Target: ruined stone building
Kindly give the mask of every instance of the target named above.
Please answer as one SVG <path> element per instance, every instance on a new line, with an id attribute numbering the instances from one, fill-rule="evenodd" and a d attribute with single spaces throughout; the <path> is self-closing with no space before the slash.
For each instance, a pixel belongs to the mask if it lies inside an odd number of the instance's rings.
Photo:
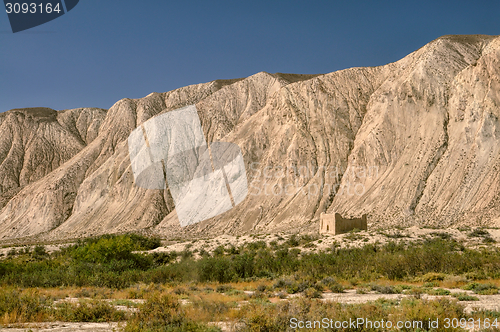
<path id="1" fill-rule="evenodd" d="M 343 218 L 339 213 L 332 214 L 328 214 L 322 213 L 320 217 L 320 234 L 331 234 L 336 235 L 346 233 L 354 229 L 367 230 L 367 217 L 365 213 L 361 218 L 353 218 L 351 219 L 347 218 Z"/>

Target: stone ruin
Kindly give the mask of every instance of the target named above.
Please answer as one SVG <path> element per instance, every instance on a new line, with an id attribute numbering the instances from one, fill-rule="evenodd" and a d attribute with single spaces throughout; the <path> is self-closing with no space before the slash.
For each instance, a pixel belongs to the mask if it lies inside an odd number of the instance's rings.
<path id="1" fill-rule="evenodd" d="M 320 234 L 331 234 L 336 235 L 346 233 L 354 229 L 367 230 L 367 215 L 363 214 L 361 218 L 344 218 L 338 213 L 333 214 L 329 214 L 321 213 L 320 220 Z"/>

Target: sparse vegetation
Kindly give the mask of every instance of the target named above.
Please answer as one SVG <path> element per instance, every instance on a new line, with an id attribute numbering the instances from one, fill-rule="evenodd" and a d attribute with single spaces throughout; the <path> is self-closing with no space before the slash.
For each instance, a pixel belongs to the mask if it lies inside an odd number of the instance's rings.
<path id="1" fill-rule="evenodd" d="M 419 279 L 424 282 L 431 282 L 438 281 L 442 281 L 446 278 L 446 274 L 442 273 L 438 273 L 431 272 L 427 273 L 420 278 Z"/>
<path id="2" fill-rule="evenodd" d="M 449 233 L 441 232 L 434 232 L 430 234 L 437 237 L 438 237 L 444 240 L 447 240 L 452 238 L 452 237 Z"/>
<path id="3" fill-rule="evenodd" d="M 125 329 L 125 332 L 152 332 L 161 331 L 182 332 L 187 331 L 198 332 L 219 331 L 219 329 L 209 327 L 205 325 L 195 322 L 187 317 L 184 311 L 176 298 L 166 294 L 154 293 L 149 296 L 139 312 L 130 319 Z"/>
<path id="4" fill-rule="evenodd" d="M 477 301 L 480 299 L 474 296 L 468 295 L 467 293 L 463 292 L 461 293 L 454 293 L 453 296 L 454 297 L 458 299 L 458 301 Z"/>
<path id="5" fill-rule="evenodd" d="M 298 275 L 297 283 L 307 280 L 320 281 L 329 276 L 346 280 L 356 279 L 366 281 L 374 280 L 382 276 L 390 280 L 412 280 L 416 278 L 425 282 L 441 281 L 448 275 L 480 274 L 482 278 L 500 278 L 500 251 L 496 248 L 476 250 L 463 248 L 459 243 L 437 237 L 420 243 L 406 244 L 391 242 L 384 244 L 371 244 L 356 248 L 334 248 L 328 251 L 307 253 L 288 246 L 301 242 L 310 243 L 301 238 L 285 242 L 274 249 L 259 241 L 242 247 L 215 251 L 211 256 L 207 251 L 201 258 L 195 259 L 192 254 L 164 253 L 142 254 L 136 250 L 154 247 L 158 242 L 136 239 L 129 235 L 103 237 L 84 241 L 49 255 L 38 248 L 32 252 L 10 256 L 0 262 L 0 283 L 24 287 L 91 286 L 118 288 L 125 288 L 140 281 L 147 283 L 184 282 L 214 282 L 225 283 L 246 280 L 253 278 L 277 278 L 281 276 Z"/>
<path id="6" fill-rule="evenodd" d="M 242 307 L 237 316 L 246 324 L 238 331 L 289 331 L 291 319 L 295 318 L 299 321 L 320 321 L 324 317 L 337 321 L 355 320 L 360 317 L 373 321 L 384 319 L 385 321 L 389 317 L 394 320 L 411 321 L 418 321 L 422 322 L 421 330 L 431 330 L 428 319 L 461 318 L 467 317 L 463 312 L 463 307 L 455 302 L 445 299 L 430 301 L 414 299 L 403 299 L 399 305 L 395 301 L 381 300 L 366 304 L 344 305 L 337 303 L 325 303 L 315 299 L 302 298 L 273 305 L 259 305 L 251 303 Z M 366 327 L 360 327 L 355 331 L 368 331 L 381 330 Z M 329 329 L 317 328 L 313 331 L 329 331 L 335 328 Z M 436 331 L 446 331 L 442 327 Z"/>
<path id="7" fill-rule="evenodd" d="M 498 294 L 498 287 L 492 284 L 487 283 L 487 284 L 473 282 L 461 287 L 465 290 L 471 290 L 475 293 L 481 295 L 489 295 Z"/>
<path id="8" fill-rule="evenodd" d="M 117 310 L 109 303 L 96 300 L 81 300 L 77 303 L 71 303 L 67 302 L 55 303 L 52 297 L 40 294 L 37 290 L 31 290 L 23 291 L 10 288 L 4 288 L 0 293 L 0 317 L 2 317 L 2 324 L 8 324 L 30 322 L 55 321 L 82 322 L 91 322 L 120 321 L 126 318 L 125 312 Z"/>
<path id="9" fill-rule="evenodd" d="M 482 228 L 477 228 L 468 234 L 469 237 L 490 237 L 490 233 L 486 230 Z"/>
<path id="10" fill-rule="evenodd" d="M 426 291 L 428 293 L 426 294 L 440 296 L 450 295 L 451 292 L 448 290 L 440 288 L 436 288 L 438 289 L 430 289 Z"/>
<path id="11" fill-rule="evenodd" d="M 401 292 L 397 290 L 394 287 L 390 286 L 384 286 L 376 285 L 372 285 L 371 288 L 372 291 L 375 291 L 382 294 L 396 294 Z"/>
<path id="12" fill-rule="evenodd" d="M 455 241 L 442 236 L 434 236 L 420 242 L 375 244 L 349 248 L 334 246 L 330 249 L 316 252 L 300 251 L 317 240 L 313 237 L 295 236 L 269 244 L 260 240 L 238 246 L 220 244 L 212 250 L 196 256 L 179 252 L 145 254 L 140 251 L 159 245 L 159 241 L 144 239 L 135 235 L 119 235 L 89 239 L 50 254 L 43 247 L 17 248 L 16 253 L 0 260 L 0 316 L 5 324 L 33 321 L 128 321 L 126 331 L 219 331 L 218 327 L 207 324 L 215 320 L 239 322 L 241 331 L 265 330 L 278 331 L 283 327 L 283 321 L 293 308 L 301 308 L 304 317 L 311 319 L 323 312 L 335 317 L 347 317 L 368 309 L 367 317 L 411 317 L 415 313 L 425 318 L 440 317 L 446 312 L 459 317 L 465 317 L 457 301 L 475 301 L 477 297 L 464 293 L 451 293 L 442 285 L 451 284 L 480 295 L 497 294 L 499 288 L 492 282 L 484 283 L 484 279 L 500 279 L 500 249 L 494 248 L 470 249 Z M 344 293 L 355 287 L 356 293 L 401 294 L 409 297 L 395 302 L 385 301 L 359 305 L 328 306 L 318 301 L 325 292 Z M 79 298 L 76 302 L 65 302 L 68 287 L 77 287 L 78 291 L 72 291 L 72 296 Z M 422 300 L 422 294 L 448 297 L 442 300 L 428 301 Z M 118 304 L 139 311 L 127 311 L 115 309 Z M 130 301 L 135 299 L 146 300 L 144 304 Z M 35 287 L 53 291 L 34 291 Z M 287 299 L 282 303 L 274 303 L 280 299 Z M 410 308 L 422 308 L 422 312 Z"/>

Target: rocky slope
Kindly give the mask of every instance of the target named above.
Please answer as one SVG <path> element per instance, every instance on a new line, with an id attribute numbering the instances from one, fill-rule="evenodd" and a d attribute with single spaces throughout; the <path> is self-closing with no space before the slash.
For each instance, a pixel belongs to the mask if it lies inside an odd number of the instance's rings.
<path id="1" fill-rule="evenodd" d="M 397 62 L 378 67 L 349 69 L 322 75 L 303 75 L 259 73 L 244 79 L 217 81 L 190 86 L 164 93 L 153 93 L 141 99 L 122 99 L 107 111 L 96 109 L 59 110 L 41 109 L 12 110 L 0 115 L 0 236 L 5 239 L 35 236 L 42 239 L 69 238 L 112 232 L 145 230 L 165 236 L 209 236 L 223 233 L 236 234 L 261 232 L 315 230 L 321 212 L 339 212 L 345 216 L 358 216 L 367 212 L 371 226 L 426 224 L 445 226 L 457 224 L 500 225 L 500 176 L 500 37 L 476 36 L 444 36 L 428 44 Z M 235 142 L 242 149 L 247 171 L 249 193 L 246 199 L 232 210 L 212 219 L 181 229 L 168 190 L 148 190 L 135 187 L 129 161 L 127 138 L 131 131 L 153 116 L 190 104 L 196 104 L 207 141 Z"/>

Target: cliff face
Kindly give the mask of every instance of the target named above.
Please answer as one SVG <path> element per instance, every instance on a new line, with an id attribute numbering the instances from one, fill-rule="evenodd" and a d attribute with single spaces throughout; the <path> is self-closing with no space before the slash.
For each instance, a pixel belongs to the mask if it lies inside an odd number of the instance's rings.
<path id="1" fill-rule="evenodd" d="M 500 225 L 500 176 L 500 38 L 487 36 L 443 36 L 397 62 L 375 68 L 353 68 L 322 75 L 303 75 L 259 73 L 245 79 L 218 81 L 190 86 L 165 93 L 154 93 L 137 100 L 123 99 L 107 111 L 96 109 L 78 109 L 57 112 L 49 109 L 12 110 L 0 115 L 0 236 L 5 239 L 32 236 L 47 238 L 65 238 L 144 229 L 166 236 L 192 235 L 201 236 L 229 233 L 317 230 L 320 212 L 337 212 L 354 218 L 368 213 L 368 222 L 376 224 L 430 224 L 442 226 L 461 223 Z M 196 104 L 207 140 L 232 142 L 240 145 L 246 166 L 249 188 L 248 197 L 232 210 L 212 219 L 181 229 L 168 190 L 148 190 L 135 187 L 128 153 L 127 138 L 131 131 L 153 116 L 190 104 Z"/>
<path id="2" fill-rule="evenodd" d="M 45 177 L 62 165 L 87 146 L 98 136 L 100 126 L 106 114 L 106 110 L 85 108 L 58 112 L 47 108 L 33 108 L 29 109 L 15 109 L 0 115 L 0 206 L 2 213 L 2 228 L 9 227 L 15 232 L 18 227 L 16 222 L 10 224 L 4 213 L 9 211 L 8 202 L 19 200 L 17 196 L 22 190 L 39 181 L 44 182 Z M 63 219 L 70 215 L 71 209 L 63 208 L 59 213 Z M 66 197 L 64 200 L 71 204 L 71 197 Z M 28 210 L 30 202 L 23 202 Z M 37 211 L 32 209 L 31 214 L 36 215 Z M 31 226 L 38 229 L 35 225 Z"/>

